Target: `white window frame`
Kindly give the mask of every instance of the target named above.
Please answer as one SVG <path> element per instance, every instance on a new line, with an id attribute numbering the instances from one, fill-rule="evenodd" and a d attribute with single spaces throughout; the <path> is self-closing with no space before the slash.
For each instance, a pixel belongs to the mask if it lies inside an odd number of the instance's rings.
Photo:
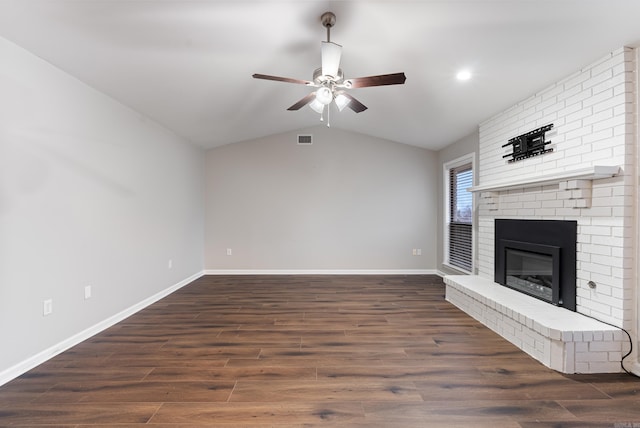
<path id="1" fill-rule="evenodd" d="M 451 196 L 449 192 L 450 186 L 450 170 L 471 163 L 473 178 L 473 185 L 476 185 L 475 181 L 476 173 L 475 151 L 450 161 L 443 163 L 443 173 L 444 217 L 444 229 L 443 233 L 444 237 L 443 242 L 444 246 L 443 251 L 443 264 L 452 269 L 468 274 L 473 274 L 476 269 L 475 265 L 476 255 L 476 226 L 477 222 L 476 213 L 476 195 L 472 193 L 472 241 L 471 246 L 472 250 L 471 271 L 467 271 L 459 267 L 451 265 L 449 259 L 449 245 L 450 241 L 449 237 L 450 223 L 450 202 Z"/>

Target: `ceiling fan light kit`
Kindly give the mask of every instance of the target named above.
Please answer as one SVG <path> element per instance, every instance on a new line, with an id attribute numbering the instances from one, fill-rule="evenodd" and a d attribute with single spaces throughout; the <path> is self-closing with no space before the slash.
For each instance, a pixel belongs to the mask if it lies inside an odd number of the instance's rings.
<path id="1" fill-rule="evenodd" d="M 333 94 L 332 90 L 325 86 L 323 86 L 316 91 L 316 100 L 320 102 L 321 104 L 326 105 L 330 104 L 333 99 Z"/>
<path id="2" fill-rule="evenodd" d="M 315 98 L 315 99 L 312 100 L 309 105 L 311 109 L 312 109 L 319 114 L 322 114 L 324 110 L 325 104 L 322 103 Z"/>
<path id="3" fill-rule="evenodd" d="M 341 45 L 331 42 L 330 35 L 330 29 L 335 25 L 336 17 L 332 12 L 325 12 L 321 17 L 321 22 L 327 31 L 327 42 L 321 42 L 321 67 L 314 70 L 312 82 L 304 80 L 261 74 L 253 74 L 254 78 L 259 79 L 306 85 L 317 89 L 288 108 L 290 111 L 298 110 L 306 105 L 321 115 L 321 121 L 323 120 L 326 106 L 327 123 L 330 127 L 329 118 L 330 105 L 333 101 L 340 112 L 347 106 L 358 114 L 368 108 L 344 90 L 366 87 L 389 85 L 404 84 L 406 80 L 404 73 L 397 73 L 350 79 L 345 80 L 340 64 L 342 49 Z"/>
<path id="4" fill-rule="evenodd" d="M 335 103 L 338 108 L 339 111 L 341 111 L 349 104 L 351 100 L 343 93 L 345 92 L 340 91 L 335 94 L 335 98 L 334 99 Z"/>

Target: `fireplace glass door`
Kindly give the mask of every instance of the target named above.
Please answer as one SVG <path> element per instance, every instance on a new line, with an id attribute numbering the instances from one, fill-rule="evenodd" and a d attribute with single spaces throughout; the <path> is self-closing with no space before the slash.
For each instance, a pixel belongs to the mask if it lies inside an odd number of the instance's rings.
<path id="1" fill-rule="evenodd" d="M 506 248 L 506 285 L 525 293 L 549 302 L 553 301 L 553 259 L 551 255 L 534 253 Z"/>
<path id="2" fill-rule="evenodd" d="M 561 305 L 560 290 L 560 268 L 561 248 L 553 246 L 508 240 L 500 240 L 498 244 L 502 255 L 500 265 L 504 267 L 496 282 L 555 305 Z"/>

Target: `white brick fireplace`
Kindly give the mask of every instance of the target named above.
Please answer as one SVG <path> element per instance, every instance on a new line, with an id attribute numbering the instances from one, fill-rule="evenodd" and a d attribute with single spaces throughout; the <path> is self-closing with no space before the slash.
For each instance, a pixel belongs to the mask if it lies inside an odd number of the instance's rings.
<path id="1" fill-rule="evenodd" d="M 548 366 L 566 373 L 619 372 L 621 358 L 629 349 L 628 336 L 619 329 L 607 324 L 635 331 L 635 237 L 637 221 L 635 214 L 636 192 L 636 52 L 629 48 L 621 48 L 480 125 L 478 183 L 474 188 L 478 213 L 475 261 L 477 276 L 446 276 L 447 299 L 472 315 Z M 577 307 L 575 312 L 553 306 L 494 283 L 494 220 L 498 218 L 554 220 L 576 220 L 578 225 L 577 252 Z M 502 147 L 509 139 L 552 123 L 554 129 L 547 134 L 552 152 L 510 163 L 502 157 L 512 149 Z"/>

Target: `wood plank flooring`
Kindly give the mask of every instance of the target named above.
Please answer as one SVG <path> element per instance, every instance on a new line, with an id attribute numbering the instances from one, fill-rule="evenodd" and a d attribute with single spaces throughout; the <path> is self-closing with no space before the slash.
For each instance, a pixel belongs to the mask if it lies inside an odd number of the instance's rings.
<path id="1" fill-rule="evenodd" d="M 605 427 L 640 426 L 640 379 L 629 375 L 563 375 L 548 369 L 444 300 L 444 287 L 439 276 L 206 276 L 0 388 L 0 426 L 110 427 L 298 427 L 317 426 L 374 428 L 379 427 Z"/>

